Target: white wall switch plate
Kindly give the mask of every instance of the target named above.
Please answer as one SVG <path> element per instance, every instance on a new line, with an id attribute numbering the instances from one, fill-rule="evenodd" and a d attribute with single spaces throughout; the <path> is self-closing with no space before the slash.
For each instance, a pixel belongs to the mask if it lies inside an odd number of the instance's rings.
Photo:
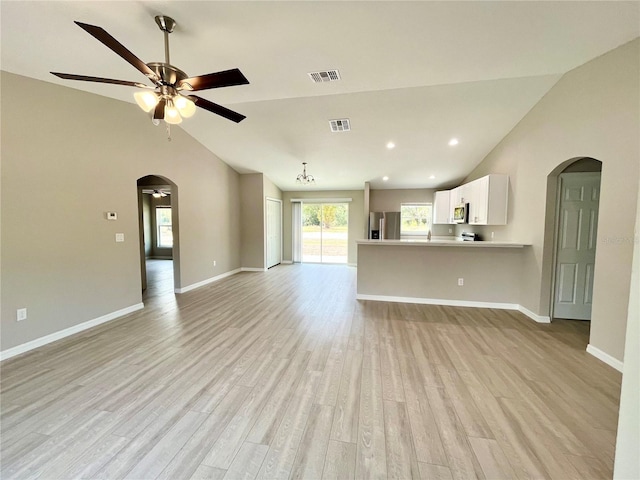
<path id="1" fill-rule="evenodd" d="M 118 242 L 125 242 L 124 233 L 116 233 L 115 236 L 115 241 Z"/>
<path id="2" fill-rule="evenodd" d="M 22 321 L 27 319 L 27 308 L 19 308 L 21 309 L 17 309 L 17 321 Z"/>
<path id="3" fill-rule="evenodd" d="M 109 220 L 117 220 L 117 212 L 106 212 L 106 219 Z"/>
<path id="4" fill-rule="evenodd" d="M 464 279 L 462 278 L 458 278 L 458 286 L 463 286 L 464 284 Z"/>
<path id="5" fill-rule="evenodd" d="M 217 263 L 215 259 L 213 262 L 213 266 L 215 267 Z"/>

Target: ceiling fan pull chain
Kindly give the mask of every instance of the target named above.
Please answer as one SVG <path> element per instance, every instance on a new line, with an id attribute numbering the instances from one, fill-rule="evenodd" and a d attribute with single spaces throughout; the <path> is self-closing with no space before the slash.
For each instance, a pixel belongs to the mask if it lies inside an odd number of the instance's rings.
<path id="1" fill-rule="evenodd" d="M 168 142 L 171 142 L 171 135 L 170 126 L 167 122 L 166 124 L 167 138 Z"/>

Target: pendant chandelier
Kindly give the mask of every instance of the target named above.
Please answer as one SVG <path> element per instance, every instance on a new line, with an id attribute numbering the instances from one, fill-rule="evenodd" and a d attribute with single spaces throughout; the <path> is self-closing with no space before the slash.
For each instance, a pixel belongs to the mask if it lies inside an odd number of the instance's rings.
<path id="1" fill-rule="evenodd" d="M 307 175 L 306 171 L 306 167 L 307 163 L 303 161 L 303 173 L 302 173 L 297 176 L 296 183 L 304 185 L 314 185 L 315 183 L 315 178 L 311 175 Z"/>

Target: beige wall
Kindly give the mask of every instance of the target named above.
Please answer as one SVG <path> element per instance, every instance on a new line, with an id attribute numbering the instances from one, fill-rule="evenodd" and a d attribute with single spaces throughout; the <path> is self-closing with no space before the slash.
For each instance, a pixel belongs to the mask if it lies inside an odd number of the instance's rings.
<path id="1" fill-rule="evenodd" d="M 332 191 L 310 190 L 303 191 L 288 191 L 282 192 L 283 206 L 283 260 L 292 262 L 292 221 L 291 198 L 353 198 L 349 205 L 348 248 L 348 263 L 354 266 L 357 262 L 357 249 L 356 240 L 364 238 L 365 227 L 364 214 L 364 190 L 359 190 Z"/>
<path id="2" fill-rule="evenodd" d="M 282 191 L 265 175 L 263 175 L 263 193 L 264 197 L 267 197 L 275 199 L 282 199 Z"/>
<path id="3" fill-rule="evenodd" d="M 640 191 L 637 201 L 637 207 L 635 223 L 635 235 L 633 239 L 634 248 L 631 287 L 627 322 L 626 341 L 622 382 L 614 469 L 614 479 L 640 479 L 640 459 L 638 455 L 640 448 L 640 290 Z"/>
<path id="4" fill-rule="evenodd" d="M 240 175 L 241 195 L 241 239 L 241 264 L 243 268 L 262 269 L 266 266 L 265 248 L 266 236 L 266 197 L 282 199 L 282 191 L 262 173 Z"/>
<path id="5" fill-rule="evenodd" d="M 513 280 L 521 275 L 523 253 L 529 248 L 485 248 L 405 245 L 401 246 L 360 244 L 358 252 L 359 258 L 357 277 L 357 290 L 358 294 L 444 300 L 517 304 L 520 293 L 518 283 Z M 464 278 L 464 286 L 457 286 L 458 278 Z"/>
<path id="6" fill-rule="evenodd" d="M 370 211 L 374 212 L 395 211 L 400 211 L 401 203 L 407 203 L 411 202 L 420 203 L 433 203 L 434 189 L 370 189 Z"/>
<path id="7" fill-rule="evenodd" d="M 633 238 L 633 220 L 636 207 L 640 158 L 639 132 L 640 128 L 640 39 L 636 39 L 566 74 L 464 181 L 468 181 L 490 173 L 501 173 L 510 175 L 510 203 L 509 224 L 504 227 L 485 227 L 486 231 L 495 229 L 501 238 L 533 244 L 524 259 L 524 274 L 522 280 L 521 304 L 539 315 L 549 315 L 551 291 L 550 285 L 553 236 L 546 227 L 545 216 L 553 208 L 547 208 L 547 183 L 549 175 L 574 158 L 591 157 L 603 162 L 590 344 L 594 347 L 619 360 L 623 358 L 633 245 L 628 239 Z"/>
<path id="8" fill-rule="evenodd" d="M 141 194 L 141 200 L 143 213 L 142 214 L 142 222 L 144 245 L 144 253 L 146 258 L 152 257 L 153 234 L 151 212 L 151 196 L 149 195 Z"/>
<path id="9" fill-rule="evenodd" d="M 244 174 L 240 176 L 241 194 L 241 213 L 240 217 L 241 223 L 241 266 L 245 268 L 264 268 L 264 225 L 263 200 L 263 174 L 259 173 L 253 174 Z"/>
<path id="10" fill-rule="evenodd" d="M 165 127 L 155 127 L 136 105 L 2 72 L 1 178 L 2 338 L 0 348 L 4 350 L 78 324 L 141 303 L 137 179 L 150 174 L 165 176 L 179 186 L 180 256 L 179 286 L 184 287 L 240 267 L 239 175 L 179 128 L 172 127 L 172 142 L 167 141 Z M 28 308 L 28 320 L 19 323 L 15 321 L 17 308 Z M 106 221 L 106 211 L 117 211 L 118 221 Z M 125 233 L 125 243 L 114 243 L 114 233 Z"/>
<path id="11" fill-rule="evenodd" d="M 371 212 L 400 211 L 401 203 L 433 203 L 434 197 L 435 189 L 423 189 L 370 189 L 370 203 L 369 207 Z M 447 236 L 453 234 L 453 226 L 447 225 L 433 225 L 432 234 L 439 236 Z"/>

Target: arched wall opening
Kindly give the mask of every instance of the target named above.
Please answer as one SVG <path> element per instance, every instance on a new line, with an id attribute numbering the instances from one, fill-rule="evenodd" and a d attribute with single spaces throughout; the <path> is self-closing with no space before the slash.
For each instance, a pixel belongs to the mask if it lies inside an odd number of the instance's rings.
<path id="1" fill-rule="evenodd" d="M 156 202 L 161 206 L 170 205 L 171 216 L 170 227 L 164 226 L 165 231 L 172 236 L 172 248 L 160 245 L 160 249 L 155 251 L 160 253 L 159 258 L 171 258 L 173 263 L 173 290 L 180 289 L 180 250 L 179 217 L 179 192 L 177 184 L 165 176 L 159 175 L 148 175 L 137 179 L 138 207 L 139 234 L 141 277 L 141 288 L 143 292 L 147 289 L 147 261 L 152 245 L 150 244 L 151 238 L 158 238 L 151 232 L 148 224 L 145 220 L 145 215 L 156 215 L 148 210 L 149 200 L 144 197 L 153 197 L 153 192 L 159 192 L 163 197 Z"/>

